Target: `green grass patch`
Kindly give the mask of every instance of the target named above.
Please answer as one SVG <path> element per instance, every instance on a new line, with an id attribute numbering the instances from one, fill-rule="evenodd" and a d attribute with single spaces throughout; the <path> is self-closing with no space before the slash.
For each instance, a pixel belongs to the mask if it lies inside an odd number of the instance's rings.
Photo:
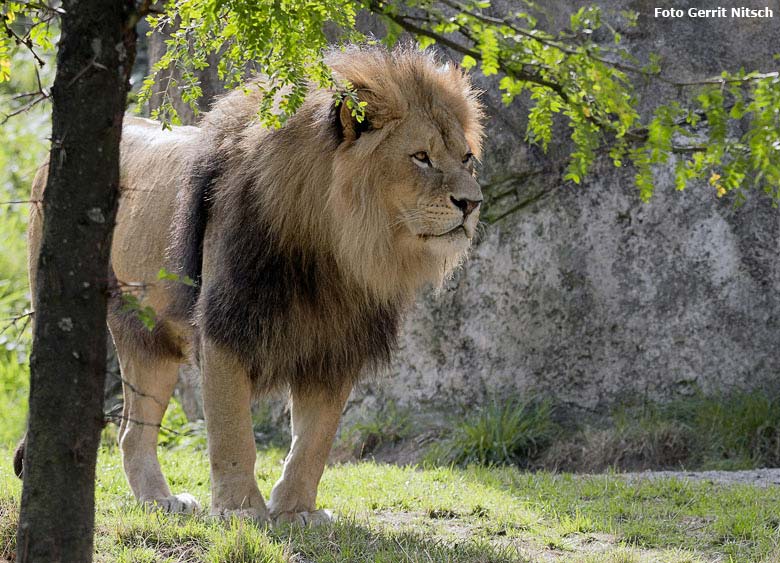
<path id="1" fill-rule="evenodd" d="M 649 403 L 616 407 L 606 416 L 596 418 L 578 427 L 568 427 L 536 460 L 531 460 L 534 467 L 575 471 L 595 472 L 613 468 L 623 470 L 666 469 L 711 469 L 730 470 L 780 466 L 780 393 L 776 390 L 753 390 L 706 396 L 702 395 L 665 403 Z"/>
<path id="2" fill-rule="evenodd" d="M 780 390 L 757 389 L 708 396 L 698 395 L 665 403 L 653 402 L 613 406 L 609 411 L 597 414 L 559 405 L 548 399 L 495 401 L 483 406 L 435 411 L 418 412 L 391 404 L 344 426 L 337 442 L 335 458 L 341 461 L 375 458 L 382 461 L 465 466 L 471 464 L 494 466 L 508 465 L 522 468 L 594 473 L 608 470 L 631 471 L 670 469 L 703 470 L 733 470 L 780 466 Z"/>
<path id="3" fill-rule="evenodd" d="M 311 530 L 291 527 L 269 530 L 241 520 L 224 522 L 201 515 L 186 517 L 144 512 L 135 503 L 124 480 L 117 448 L 103 448 L 98 462 L 96 560 L 104 562 L 240 562 L 447 561 L 459 562 L 574 561 L 588 562 L 655 561 L 666 563 L 717 561 L 746 563 L 775 561 L 780 553 L 780 489 L 745 486 L 724 486 L 671 479 L 629 481 L 615 474 L 595 476 L 525 472 L 513 467 L 405 467 L 367 462 L 328 467 L 320 489 L 319 506 L 334 509 L 340 517 L 335 525 Z M 162 451 L 161 460 L 174 490 L 194 493 L 208 510 L 209 491 L 208 466 L 205 451 L 182 448 Z M 0 554 L 7 559 L 15 547 L 13 537 L 20 487 L 7 462 L 0 465 Z M 259 453 L 256 473 L 261 489 L 266 496 L 280 473 L 284 451 L 275 449 Z M 9 460 L 10 451 L 4 449 L 0 454 Z"/>
<path id="4" fill-rule="evenodd" d="M 392 446 L 414 435 L 415 416 L 410 409 L 399 407 L 394 401 L 390 401 L 370 416 L 360 418 L 347 427 L 343 427 L 336 448 L 340 450 L 350 450 L 356 459 L 360 459 L 370 456 L 380 448 L 384 446 Z"/>
<path id="5" fill-rule="evenodd" d="M 485 465 L 527 465 L 549 447 L 560 431 L 560 427 L 553 421 L 551 401 L 528 401 L 511 400 L 504 402 L 494 402 L 481 408 L 461 422 L 456 423 L 452 432 L 442 443 L 436 445 L 428 454 L 428 460 L 437 463 L 453 463 L 459 465 L 474 463 Z"/>

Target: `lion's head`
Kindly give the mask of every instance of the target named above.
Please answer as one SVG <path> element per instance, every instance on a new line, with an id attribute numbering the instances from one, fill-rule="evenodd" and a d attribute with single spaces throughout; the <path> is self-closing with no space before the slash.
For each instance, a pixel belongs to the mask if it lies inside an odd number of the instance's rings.
<path id="1" fill-rule="evenodd" d="M 389 51 L 379 47 L 355 46 L 331 52 L 325 60 L 334 73 L 336 89 L 312 89 L 301 108 L 281 129 L 267 130 L 256 119 L 262 88 L 230 94 L 219 101 L 201 124 L 211 140 L 207 150 L 223 175 L 213 196 L 204 197 L 231 214 L 248 214 L 247 219 L 232 218 L 229 223 L 251 222 L 268 226 L 284 247 L 321 264 L 330 255 L 344 274 L 371 297 L 384 301 L 407 301 L 423 284 L 439 285 L 466 255 L 477 226 L 482 195 L 474 176 L 474 165 L 481 152 L 482 110 L 467 76 L 454 65 L 439 62 L 432 53 L 409 46 Z M 365 106 L 365 118 L 359 122 L 346 103 L 334 104 L 347 81 Z M 250 199 L 234 200 L 248 184 L 253 194 Z M 246 232 L 247 245 L 251 245 L 251 234 Z"/>
<path id="2" fill-rule="evenodd" d="M 327 61 L 337 78 L 352 83 L 361 101 L 367 102 L 364 121 L 358 122 L 346 104 L 341 104 L 337 115 L 343 138 L 334 156 L 333 177 L 328 205 L 333 217 L 334 234 L 342 262 L 350 265 L 364 284 L 374 289 L 413 291 L 426 282 L 438 285 L 465 256 L 477 228 L 482 194 L 474 173 L 475 160 L 480 156 L 482 132 L 482 110 L 467 76 L 453 65 L 439 63 L 431 53 L 412 48 L 401 48 L 390 52 L 380 49 L 354 48 L 331 54 Z"/>

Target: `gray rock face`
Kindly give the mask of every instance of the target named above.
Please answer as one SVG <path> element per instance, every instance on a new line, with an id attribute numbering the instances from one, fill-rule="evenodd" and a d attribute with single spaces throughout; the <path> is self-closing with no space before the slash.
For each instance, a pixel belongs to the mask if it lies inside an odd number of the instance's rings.
<path id="1" fill-rule="evenodd" d="M 680 193 L 673 190 L 671 168 L 658 170 L 659 189 L 649 205 L 639 201 L 631 170 L 614 168 L 605 158 L 581 187 L 562 182 L 560 168 L 566 164 L 567 143 L 558 143 L 547 155 L 523 142 L 527 107 L 519 100 L 509 107 L 501 105 L 495 81 L 482 80 L 489 112 L 487 148 L 480 177 L 488 194 L 508 192 L 502 205 L 523 204 L 522 209 L 489 226 L 466 265 L 438 296 L 431 292 L 421 297 L 406 321 L 399 354 L 387 378 L 363 384 L 354 400 L 367 406 L 390 399 L 409 406 L 446 403 L 472 405 L 497 397 L 542 393 L 587 409 L 629 398 L 667 399 L 700 390 L 706 392 L 767 385 L 778 379 L 780 323 L 778 244 L 780 235 L 780 217 L 765 195 L 753 192 L 745 206 L 737 209 L 728 198 L 716 199 L 713 188 L 702 186 Z M 679 80 L 708 77 L 724 69 L 773 69 L 772 53 L 780 50 L 780 12 L 771 20 L 654 20 L 654 2 L 602 2 L 605 9 L 636 9 L 640 15 L 638 28 L 621 30 L 633 53 L 645 60 L 650 50 L 661 55 L 666 75 Z M 644 108 L 680 95 L 676 89 L 650 84 L 641 93 Z M 564 26 L 571 8 L 567 2 L 547 2 L 550 28 Z"/>
<path id="2" fill-rule="evenodd" d="M 780 312 L 776 297 L 780 282 L 777 254 L 779 229 L 777 212 L 765 202 L 755 201 L 737 211 L 704 188 L 683 195 L 662 190 L 649 206 L 639 202 L 630 187 L 630 174 L 618 174 L 606 169 L 587 188 L 560 187 L 529 207 L 488 229 L 485 239 L 476 245 L 470 261 L 442 293 L 422 297 L 407 319 L 400 349 L 390 377 L 365 389 L 402 403 L 433 402 L 473 403 L 508 394 L 545 393 L 563 401 L 589 407 L 627 397 L 670 398 L 699 388 L 706 392 L 771 383 L 780 366 L 777 344 Z"/>

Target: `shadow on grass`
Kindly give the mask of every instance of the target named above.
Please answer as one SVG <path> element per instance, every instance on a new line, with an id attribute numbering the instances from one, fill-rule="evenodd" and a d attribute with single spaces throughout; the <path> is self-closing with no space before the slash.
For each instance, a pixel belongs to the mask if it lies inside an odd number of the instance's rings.
<path id="1" fill-rule="evenodd" d="M 258 562 L 331 563 L 350 561 L 392 562 L 405 561 L 435 561 L 485 563 L 521 562 L 526 561 L 515 549 L 508 547 L 502 549 L 466 538 L 461 542 L 452 543 L 430 538 L 421 533 L 373 528 L 352 519 L 342 519 L 332 525 L 315 528 L 287 526 L 271 530 L 240 520 L 224 523 L 199 519 L 180 520 L 181 526 L 158 525 L 147 519 L 133 519 L 115 530 L 115 545 L 112 550 L 117 563 L 164 559 L 182 563 L 199 562 L 242 563 Z"/>
<path id="2" fill-rule="evenodd" d="M 18 507 L 16 501 L 11 498 L 0 498 L 0 561 L 13 561 L 12 557 L 15 553 L 16 543 L 16 533 L 18 522 Z"/>
<path id="3" fill-rule="evenodd" d="M 342 520 L 331 526 L 312 529 L 293 527 L 270 532 L 273 538 L 288 545 L 294 554 L 293 561 L 314 561 L 318 563 L 352 561 L 419 561 L 484 562 L 518 562 L 527 561 L 512 547 L 499 548 L 481 540 L 465 537 L 460 541 L 451 542 L 420 532 L 388 530 L 367 526 L 354 520 Z"/>

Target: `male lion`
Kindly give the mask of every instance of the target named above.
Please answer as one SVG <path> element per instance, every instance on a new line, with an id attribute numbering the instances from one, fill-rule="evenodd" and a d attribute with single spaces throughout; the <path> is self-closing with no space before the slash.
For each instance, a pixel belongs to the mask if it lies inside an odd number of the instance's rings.
<path id="1" fill-rule="evenodd" d="M 198 506 L 191 494 L 172 495 L 156 457 L 158 427 L 176 383 L 179 365 L 193 355 L 200 363 L 211 467 L 212 514 L 249 516 L 261 521 L 319 523 L 331 518 L 325 510 L 316 510 L 316 492 L 346 399 L 361 373 L 387 361 L 394 347 L 402 311 L 424 284 L 438 285 L 461 262 L 475 233 L 482 196 L 473 168 L 482 141 L 481 110 L 467 76 L 451 65 L 440 65 L 431 54 L 406 47 L 389 52 L 377 47 L 354 47 L 330 53 L 326 61 L 340 81 L 349 81 L 367 104 L 365 119 L 359 122 L 344 103 L 335 105 L 336 92 L 313 88 L 298 112 L 279 130 L 267 130 L 255 119 L 261 98 L 257 88 L 235 92 L 219 100 L 198 127 L 177 127 L 165 132 L 153 121 L 127 117 L 121 144 L 121 198 L 112 247 L 111 266 L 117 281 L 143 284 L 142 304 L 157 311 L 155 329 L 146 330 L 135 313 L 122 310 L 120 299 L 114 298 L 108 321 L 118 351 L 124 382 L 124 409 L 119 435 L 125 473 L 136 499 L 170 511 L 190 512 Z M 250 409 L 252 397 L 280 387 L 290 388 L 293 444 L 267 507 L 254 477 L 256 453 Z M 34 210 L 30 228 L 30 274 L 33 285 L 43 218 Z M 157 281 L 163 267 L 195 281 L 195 285 Z M 46 170 L 36 176 L 32 198 L 41 198 Z"/>

